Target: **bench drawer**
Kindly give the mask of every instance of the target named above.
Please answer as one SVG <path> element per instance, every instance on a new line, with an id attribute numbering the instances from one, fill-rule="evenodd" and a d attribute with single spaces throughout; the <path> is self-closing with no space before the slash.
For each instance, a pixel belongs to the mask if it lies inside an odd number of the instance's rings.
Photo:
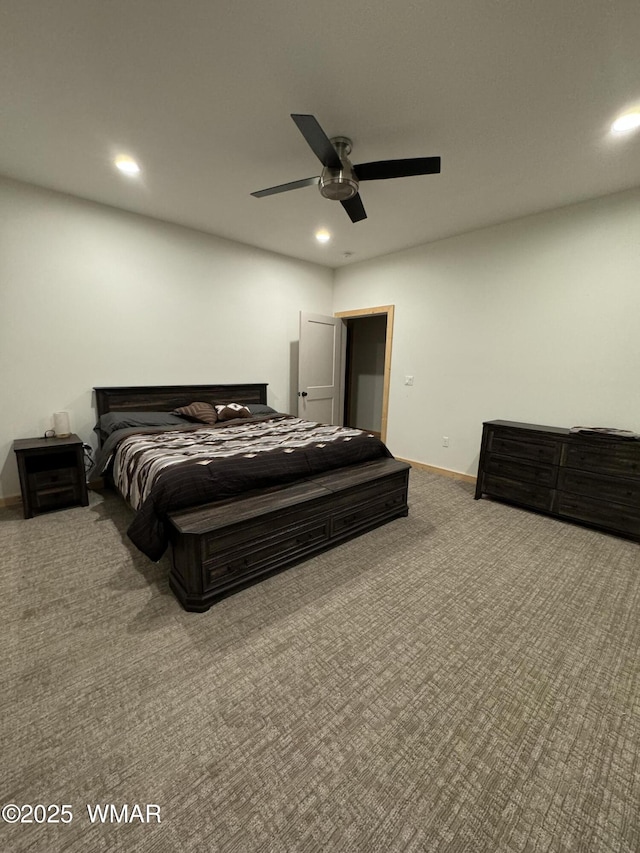
<path id="1" fill-rule="evenodd" d="M 251 539 L 251 531 L 245 531 L 249 534 L 242 547 L 223 549 L 216 553 L 216 542 L 212 541 L 207 548 L 216 555 L 206 561 L 203 565 L 207 580 L 205 584 L 206 589 L 212 589 L 221 584 L 225 584 L 232 579 L 258 571 L 265 571 L 281 562 L 294 553 L 304 552 L 306 548 L 316 548 L 329 540 L 330 528 L 329 517 L 318 522 L 314 521 L 299 525 L 294 529 L 286 528 L 271 536 L 259 535 Z"/>
<path id="2" fill-rule="evenodd" d="M 284 569 L 388 521 L 408 514 L 407 500 L 409 465 L 390 457 L 311 477 L 281 489 L 258 490 L 246 496 L 175 513 L 169 517 L 172 549 L 172 568 L 169 579 L 171 588 L 186 610 L 204 612 L 218 600 L 269 574 Z"/>
<path id="3" fill-rule="evenodd" d="M 373 520 L 383 518 L 388 515 L 395 516 L 402 507 L 406 505 L 407 497 L 406 490 L 396 490 L 381 498 L 371 499 L 364 504 L 334 513 L 332 517 L 331 532 L 331 537 L 346 537 L 366 527 L 370 526 Z"/>

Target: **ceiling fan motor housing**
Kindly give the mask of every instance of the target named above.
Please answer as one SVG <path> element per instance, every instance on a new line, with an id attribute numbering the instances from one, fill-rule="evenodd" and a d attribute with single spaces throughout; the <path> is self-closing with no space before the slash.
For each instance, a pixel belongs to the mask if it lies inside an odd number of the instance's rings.
<path id="1" fill-rule="evenodd" d="M 335 137 L 330 140 L 340 159 L 342 168 L 338 169 L 325 167 L 321 175 L 319 185 L 321 194 L 326 198 L 333 200 L 344 201 L 350 199 L 358 193 L 359 183 L 348 157 L 352 147 L 351 140 L 345 137 Z"/>

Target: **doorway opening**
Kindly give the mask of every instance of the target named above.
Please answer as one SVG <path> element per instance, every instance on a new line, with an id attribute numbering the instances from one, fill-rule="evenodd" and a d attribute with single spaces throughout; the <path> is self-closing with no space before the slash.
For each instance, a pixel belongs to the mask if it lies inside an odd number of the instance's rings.
<path id="1" fill-rule="evenodd" d="M 337 312 L 334 316 L 342 319 L 346 330 L 344 413 L 344 425 L 369 431 L 379 436 L 382 441 L 386 442 L 394 306 L 390 305 L 345 312 Z"/>

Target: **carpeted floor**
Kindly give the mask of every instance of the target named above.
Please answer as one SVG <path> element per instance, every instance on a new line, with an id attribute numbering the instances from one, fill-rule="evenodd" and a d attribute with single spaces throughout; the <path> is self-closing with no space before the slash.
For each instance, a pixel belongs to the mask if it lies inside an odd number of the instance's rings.
<path id="1" fill-rule="evenodd" d="M 18 509 L 0 510 L 0 552 L 3 556 L 3 679 L 0 777 L 3 803 L 71 805 L 62 815 L 70 823 L 0 823 L 0 850 L 13 852 L 196 851 L 211 853 L 452 853 L 572 851 L 583 853 L 637 853 L 640 847 L 640 545 L 484 500 L 475 502 L 470 485 L 417 470 L 411 471 L 410 515 L 226 599 L 204 614 L 184 613 L 167 588 L 167 561 L 152 565 L 123 538 L 131 514 L 114 495 L 92 493 L 90 508 L 76 508 L 24 521 Z M 118 812 L 104 824 L 90 821 L 86 805 L 115 804 Z M 141 823 L 147 804 L 158 804 L 161 822 Z M 116 822 L 124 805 L 142 807 L 128 824 Z"/>

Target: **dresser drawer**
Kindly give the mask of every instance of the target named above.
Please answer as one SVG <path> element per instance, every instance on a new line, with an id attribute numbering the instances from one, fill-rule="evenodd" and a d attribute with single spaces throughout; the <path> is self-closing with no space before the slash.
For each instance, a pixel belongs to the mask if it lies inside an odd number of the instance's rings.
<path id="1" fill-rule="evenodd" d="M 554 490 L 532 483 L 517 481 L 495 476 L 484 474 L 482 478 L 482 491 L 490 496 L 497 497 L 519 503 L 537 509 L 548 511 L 552 510 L 554 494 Z"/>
<path id="2" fill-rule="evenodd" d="M 640 476 L 640 442 L 609 442 L 605 444 L 570 442 L 567 447 L 564 465 L 568 468 L 574 468 L 609 474 L 618 474 L 623 476 L 634 477 Z"/>
<path id="3" fill-rule="evenodd" d="M 491 454 L 485 462 L 485 471 L 488 475 L 534 483 L 552 488 L 556 484 L 557 474 L 557 466 L 545 463 L 538 463 L 515 459 Z"/>
<path id="4" fill-rule="evenodd" d="M 531 435 L 519 435 L 500 430 L 490 432 L 487 450 L 492 454 L 495 454 L 558 465 L 560 459 L 561 443 L 555 440 Z"/>
<path id="5" fill-rule="evenodd" d="M 620 477 L 619 478 L 566 468 L 561 470 L 558 480 L 558 489 L 563 491 L 597 498 L 603 501 L 611 501 L 640 508 L 640 479 L 635 479 Z"/>
<path id="6" fill-rule="evenodd" d="M 557 510 L 559 515 L 597 525 L 612 531 L 630 534 L 636 536 L 640 535 L 640 509 L 611 502 L 607 503 L 590 497 L 562 492 L 558 494 L 558 505 Z"/>

